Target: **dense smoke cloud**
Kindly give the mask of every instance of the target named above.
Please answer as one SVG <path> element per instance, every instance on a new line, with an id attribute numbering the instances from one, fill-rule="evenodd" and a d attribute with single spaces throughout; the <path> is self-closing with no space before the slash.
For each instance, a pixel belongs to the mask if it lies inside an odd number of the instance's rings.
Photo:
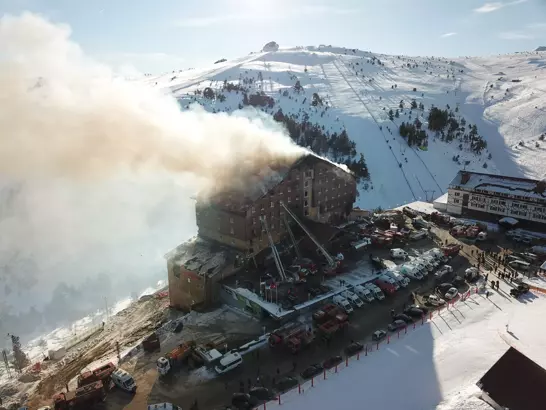
<path id="1" fill-rule="evenodd" d="M 52 292 L 63 282 L 80 286 L 98 275 L 109 278 L 104 290 L 105 294 L 123 286 L 125 291 L 144 282 L 147 277 L 160 277 L 165 274 L 163 254 L 196 231 L 192 196 L 197 191 L 245 185 L 243 175 L 254 173 L 265 165 L 290 163 L 303 153 L 277 125 L 256 114 L 210 114 L 196 108 L 181 114 L 177 101 L 137 82 L 128 82 L 117 77 L 106 67 L 86 57 L 80 48 L 70 40 L 70 28 L 53 24 L 35 15 L 26 13 L 18 17 L 4 16 L 0 21 L 0 173 L 0 298 L 0 319 L 7 317 L 9 304 L 13 313 L 35 306 L 41 308 L 47 305 Z"/>

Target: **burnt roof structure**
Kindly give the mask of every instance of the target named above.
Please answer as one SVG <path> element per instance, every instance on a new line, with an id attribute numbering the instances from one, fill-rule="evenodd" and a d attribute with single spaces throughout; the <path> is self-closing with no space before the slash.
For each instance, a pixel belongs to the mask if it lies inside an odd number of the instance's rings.
<path id="1" fill-rule="evenodd" d="M 507 351 L 489 370 L 479 381 L 477 385 L 484 393 L 486 401 L 492 401 L 494 405 L 512 410 L 533 410 L 545 408 L 546 398 L 546 370 L 511 346 Z"/>
<path id="2" fill-rule="evenodd" d="M 285 164 L 267 167 L 252 175 L 246 176 L 247 183 L 244 190 L 236 190 L 219 192 L 209 199 L 211 205 L 222 203 L 222 207 L 234 212 L 245 212 L 257 200 L 264 196 L 284 180 L 292 170 L 305 166 L 320 162 L 331 165 L 333 169 L 338 170 L 339 172 L 352 178 L 354 177 L 350 170 L 343 165 L 338 164 L 310 152 L 298 158 L 290 165 Z"/>

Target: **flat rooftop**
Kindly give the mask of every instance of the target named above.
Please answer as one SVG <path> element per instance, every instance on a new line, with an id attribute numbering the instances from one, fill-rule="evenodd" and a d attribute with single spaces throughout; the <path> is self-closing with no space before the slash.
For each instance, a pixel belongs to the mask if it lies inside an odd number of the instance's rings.
<path id="1" fill-rule="evenodd" d="M 210 277 L 234 267 L 236 259 L 243 256 L 241 253 L 234 249 L 199 237 L 195 237 L 180 245 L 166 254 L 165 259 L 172 260 L 175 265 L 182 266 L 186 269 L 198 275 Z"/>
<path id="2" fill-rule="evenodd" d="M 511 195 L 519 197 L 524 200 L 533 200 L 546 201 L 546 183 L 542 181 L 507 176 L 487 174 L 465 171 L 459 171 L 454 179 L 450 183 L 448 188 L 459 189 L 464 189 L 487 193 L 487 192 L 497 194 L 501 196 L 506 196 Z"/>

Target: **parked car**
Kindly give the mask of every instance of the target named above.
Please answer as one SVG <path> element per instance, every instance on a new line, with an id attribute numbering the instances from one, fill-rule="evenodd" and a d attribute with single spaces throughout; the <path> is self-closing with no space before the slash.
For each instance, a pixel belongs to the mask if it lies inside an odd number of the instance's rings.
<path id="1" fill-rule="evenodd" d="M 356 354 L 364 349 L 364 345 L 358 342 L 353 342 L 345 348 L 345 354 L 349 356 L 352 356 Z"/>
<path id="2" fill-rule="evenodd" d="M 238 409 L 251 409 L 260 404 L 260 400 L 255 397 L 245 393 L 234 393 L 232 396 L 232 405 Z"/>
<path id="3" fill-rule="evenodd" d="M 455 299 L 458 295 L 459 293 L 457 288 L 453 287 L 446 292 L 445 297 L 446 300 L 451 300 Z"/>
<path id="4" fill-rule="evenodd" d="M 393 321 L 397 320 L 401 320 L 408 324 L 413 322 L 413 319 L 409 316 L 403 313 L 398 313 L 400 314 L 395 314 L 392 319 L 393 319 Z"/>
<path id="5" fill-rule="evenodd" d="M 362 300 L 354 293 L 348 290 L 343 292 L 340 295 L 347 299 L 350 303 L 356 307 L 362 307 L 364 304 Z"/>
<path id="6" fill-rule="evenodd" d="M 393 259 L 404 259 L 408 258 L 409 255 L 408 254 L 405 250 L 399 248 L 395 248 L 390 250 L 390 254 Z"/>
<path id="7" fill-rule="evenodd" d="M 413 318 L 420 318 L 425 314 L 423 310 L 415 307 L 409 307 L 404 310 L 404 312 L 405 314 Z"/>
<path id="8" fill-rule="evenodd" d="M 451 273 L 453 272 L 453 268 L 449 265 L 445 265 L 441 267 L 435 274 L 436 279 L 440 279 L 446 275 Z"/>
<path id="9" fill-rule="evenodd" d="M 353 288 L 353 292 L 359 296 L 361 298 L 367 302 L 370 303 L 374 301 L 374 296 L 372 292 L 369 288 L 364 287 L 360 285 L 358 285 Z"/>
<path id="10" fill-rule="evenodd" d="M 374 281 L 374 283 L 380 290 L 388 295 L 393 295 L 396 291 L 396 289 L 394 285 L 390 283 L 380 279 L 378 279 Z"/>
<path id="11" fill-rule="evenodd" d="M 442 306 L 446 303 L 445 300 L 436 295 L 429 295 L 427 299 L 427 301 L 430 305 L 435 306 Z"/>
<path id="12" fill-rule="evenodd" d="M 308 379 L 313 377 L 321 373 L 324 369 L 322 365 L 320 364 L 313 364 L 305 369 L 305 370 L 301 372 L 300 376 L 304 379 Z"/>
<path id="13" fill-rule="evenodd" d="M 299 384 L 299 382 L 295 377 L 289 376 L 285 376 L 277 381 L 274 385 L 275 390 L 279 392 L 283 392 L 291 389 Z"/>
<path id="14" fill-rule="evenodd" d="M 254 397 L 261 401 L 268 401 L 272 400 L 276 398 L 276 395 L 268 389 L 264 387 L 260 387 L 258 386 L 250 389 L 249 394 Z"/>
<path id="15" fill-rule="evenodd" d="M 343 358 L 342 357 L 338 355 L 339 356 L 334 356 L 327 359 L 323 362 L 323 368 L 325 369 L 329 369 L 334 367 L 343 362 Z"/>
<path id="16" fill-rule="evenodd" d="M 389 331 L 394 332 L 400 329 L 402 329 L 406 327 L 407 325 L 405 321 L 401 320 L 395 320 L 387 326 Z"/>
<path id="17" fill-rule="evenodd" d="M 386 337 L 387 333 L 385 330 L 376 330 L 372 335 L 372 340 L 375 341 L 380 341 Z"/>
<path id="18" fill-rule="evenodd" d="M 436 291 L 441 294 L 444 295 L 449 289 L 454 287 L 452 283 L 442 283 L 436 287 Z"/>
<path id="19" fill-rule="evenodd" d="M 351 305 L 347 299 L 340 295 L 337 295 L 333 297 L 333 303 L 343 309 L 347 314 L 351 314 L 353 311 L 353 309 Z"/>

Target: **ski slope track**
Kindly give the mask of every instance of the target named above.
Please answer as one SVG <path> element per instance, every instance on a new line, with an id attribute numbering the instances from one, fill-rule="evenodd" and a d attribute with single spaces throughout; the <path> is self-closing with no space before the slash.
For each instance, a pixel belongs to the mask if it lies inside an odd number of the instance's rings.
<path id="1" fill-rule="evenodd" d="M 546 142 L 540 136 L 546 132 L 546 52 L 539 51 L 487 57 L 449 59 L 432 57 L 392 56 L 345 48 L 323 46 L 288 48 L 273 52 L 261 52 L 199 70 L 173 72 L 143 80 L 152 87 L 159 87 L 177 99 L 184 110 L 197 102 L 210 112 L 233 112 L 241 106 L 243 96 L 241 92 L 223 90 L 224 82 L 243 85 L 250 95 L 261 91 L 275 100 L 275 106 L 263 108 L 266 113 L 274 115 L 280 108 L 285 115 L 305 116 L 331 134 L 346 130 L 350 139 L 355 142 L 358 153 L 364 155 L 371 179 L 361 181 L 356 205 L 364 208 L 393 207 L 416 200 L 431 200 L 446 192 L 449 182 L 462 167 L 475 171 L 541 179 L 546 176 Z M 438 133 L 428 131 L 428 113 L 432 105 L 445 110 L 448 105 L 458 119 L 464 118 L 468 129 L 475 124 L 479 133 L 487 142 L 487 149 L 476 155 L 464 141 L 444 142 Z M 398 130 L 401 123 L 413 123 L 418 117 L 428 135 L 428 147 L 408 146 L 406 139 L 400 136 Z M 206 99 L 195 92 L 208 87 L 226 97 L 224 101 Z M 311 104 L 314 92 L 320 96 L 325 105 L 316 107 Z M 424 110 L 411 109 L 412 100 L 425 106 Z M 390 120 L 388 112 L 399 109 L 401 115 Z M 299 93 L 294 90 L 297 80 L 304 89 Z"/>

